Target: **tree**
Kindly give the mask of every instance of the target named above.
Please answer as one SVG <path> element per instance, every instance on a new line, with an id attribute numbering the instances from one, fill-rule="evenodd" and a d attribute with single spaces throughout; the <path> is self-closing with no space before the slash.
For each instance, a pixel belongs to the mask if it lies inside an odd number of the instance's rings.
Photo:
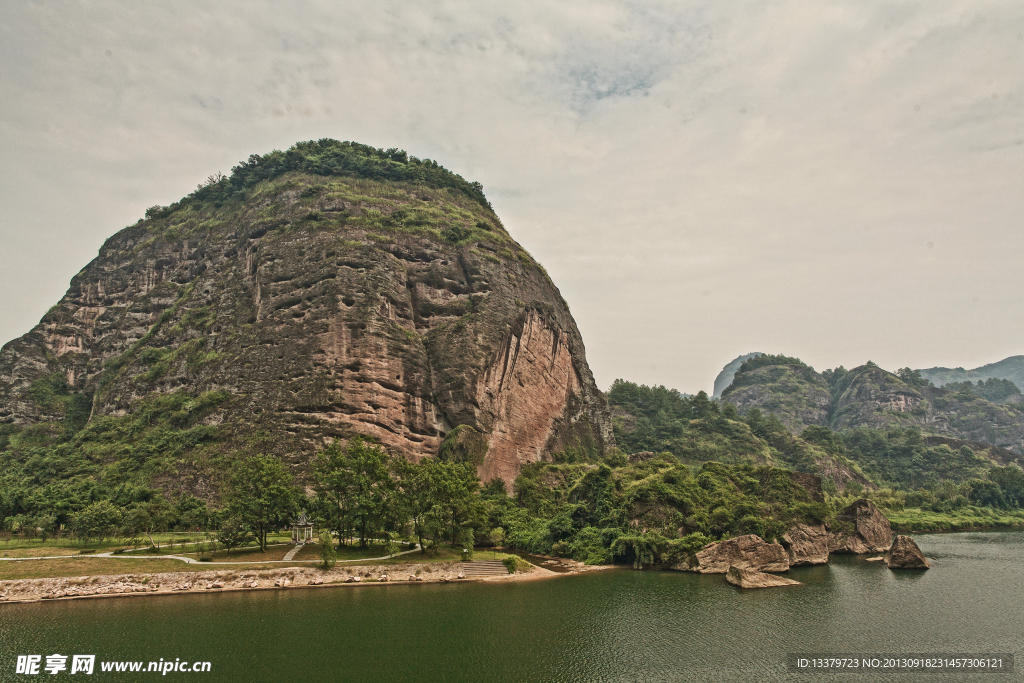
<path id="1" fill-rule="evenodd" d="M 322 530 L 319 536 L 318 543 L 319 551 L 321 559 L 321 567 L 326 570 L 332 568 L 336 562 L 337 555 L 330 532 L 327 530 Z"/>
<path id="2" fill-rule="evenodd" d="M 218 541 L 228 550 L 241 546 L 253 540 L 252 535 L 239 518 L 233 517 L 223 521 L 218 534 Z"/>
<path id="3" fill-rule="evenodd" d="M 342 538 L 350 521 L 359 531 L 361 545 L 365 547 L 368 537 L 382 528 L 387 517 L 394 517 L 394 507 L 391 500 L 394 489 L 391 477 L 391 463 L 388 455 L 382 448 L 355 436 L 343 450 L 338 442 L 334 442 L 323 452 L 318 455 L 314 463 L 314 476 L 318 495 L 328 501 L 327 507 L 334 512 L 334 521 L 339 533 Z"/>
<path id="4" fill-rule="evenodd" d="M 469 464 L 443 462 L 433 459 L 426 459 L 420 464 L 428 481 L 432 506 L 431 514 L 436 516 L 441 525 L 448 528 L 452 547 L 456 546 L 461 525 L 470 519 L 476 510 L 474 504 L 480 504 L 477 495 L 479 488 L 479 480 L 476 473 L 476 468 Z"/>
<path id="5" fill-rule="evenodd" d="M 72 524 L 77 534 L 87 540 L 92 537 L 97 537 L 101 541 L 108 536 L 113 534 L 123 523 L 124 514 L 122 509 L 114 505 L 108 500 L 101 500 L 91 504 L 74 516 Z"/>
<path id="6" fill-rule="evenodd" d="M 417 465 L 403 458 L 396 458 L 392 464 L 392 468 L 395 479 L 396 495 L 395 500 L 399 501 L 404 518 L 411 521 L 422 553 L 427 553 L 424 537 L 432 521 L 431 512 L 434 505 L 431 482 L 427 468 L 423 465 Z"/>
<path id="7" fill-rule="evenodd" d="M 501 546 L 505 538 L 505 533 L 503 527 L 497 527 L 492 529 L 489 535 L 489 539 L 493 545 L 493 551 L 496 552 L 497 547 Z M 492 558 L 494 556 L 492 552 Z"/>
<path id="8" fill-rule="evenodd" d="M 294 486 L 292 474 L 276 457 L 260 454 L 245 458 L 236 464 L 232 476 L 229 509 L 230 514 L 237 517 L 256 537 L 262 552 L 266 550 L 268 533 L 286 523 L 294 513 L 298 499 L 298 492 Z"/>

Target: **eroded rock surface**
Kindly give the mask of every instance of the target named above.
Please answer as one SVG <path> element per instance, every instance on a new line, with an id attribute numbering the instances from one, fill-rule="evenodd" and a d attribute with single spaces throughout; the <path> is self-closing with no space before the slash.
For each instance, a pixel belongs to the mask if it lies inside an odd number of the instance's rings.
<path id="1" fill-rule="evenodd" d="M 730 566 L 754 569 L 758 571 L 777 572 L 788 571 L 790 565 L 787 551 L 778 543 L 768 543 L 756 535 L 750 534 L 711 544 L 695 554 L 688 562 L 675 568 L 703 573 L 726 573 Z"/>
<path id="2" fill-rule="evenodd" d="M 927 569 L 931 566 L 913 539 L 904 535 L 897 535 L 890 549 L 884 556 L 886 564 L 890 569 Z"/>
<path id="3" fill-rule="evenodd" d="M 795 566 L 827 564 L 829 555 L 828 540 L 828 533 L 823 524 L 809 525 L 798 523 L 789 528 L 782 538 L 782 544 L 788 554 L 790 566 Z"/>
<path id="4" fill-rule="evenodd" d="M 227 396 L 205 423 L 218 428 L 224 450 L 259 447 L 290 462 L 301 477 L 309 457 L 331 439 L 366 435 L 413 460 L 436 455 L 447 433 L 461 425 L 471 426 L 486 442 L 477 468 L 484 481 L 498 476 L 510 485 L 522 465 L 567 446 L 584 446 L 602 452 L 613 443 L 609 411 L 588 367 L 581 335 L 562 297 L 543 269 L 510 237 L 486 203 L 445 188 L 294 172 L 262 182 L 242 198 L 223 205 L 189 201 L 156 213 L 106 240 L 97 258 L 72 279 L 69 290 L 32 331 L 0 350 L 0 421 L 21 427 L 65 419 L 69 401 L 40 401 L 39 382 L 66 382 L 66 391 L 81 398 L 89 421 L 134 413 L 149 398 L 171 392 L 221 392 Z M 177 464 L 179 475 L 170 484 L 208 500 L 218 496 L 206 483 L 217 476 Z"/>
<path id="5" fill-rule="evenodd" d="M 892 531 L 890 523 L 872 502 L 866 499 L 859 499 L 845 508 L 837 517 L 837 526 L 829 529 L 828 542 L 829 552 L 858 554 L 887 551 L 891 545 Z"/>
<path id="6" fill-rule="evenodd" d="M 739 567 L 734 565 L 729 567 L 726 576 L 727 583 L 743 588 L 763 588 L 793 585 L 803 585 L 802 583 L 794 580 L 758 571 L 748 567 Z"/>

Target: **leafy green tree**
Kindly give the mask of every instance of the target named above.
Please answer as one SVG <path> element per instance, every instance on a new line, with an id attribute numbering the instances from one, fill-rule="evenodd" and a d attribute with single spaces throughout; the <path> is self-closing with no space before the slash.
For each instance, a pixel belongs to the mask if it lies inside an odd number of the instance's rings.
<path id="1" fill-rule="evenodd" d="M 93 503 L 74 516 L 72 523 L 75 532 L 84 539 L 97 538 L 102 542 L 105 538 L 113 534 L 123 525 L 124 513 L 122 509 L 114 505 L 108 500 L 102 500 Z"/>
<path id="2" fill-rule="evenodd" d="M 315 489 L 333 514 L 334 522 L 341 538 L 350 522 L 358 531 L 361 546 L 365 547 L 369 536 L 383 529 L 388 521 L 393 522 L 397 509 L 392 500 L 394 489 L 391 473 L 391 459 L 382 448 L 356 436 L 344 448 L 336 441 L 316 457 L 314 464 Z"/>
<path id="3" fill-rule="evenodd" d="M 321 560 L 321 567 L 324 569 L 331 569 L 336 563 L 337 555 L 330 532 L 327 530 L 322 530 L 319 536 L 318 543 L 318 547 Z"/>
<path id="4" fill-rule="evenodd" d="M 442 526 L 446 527 L 453 548 L 457 545 L 460 529 L 477 514 L 479 482 L 475 467 L 469 464 L 453 462 L 443 462 L 433 459 L 426 459 L 420 465 L 425 471 L 423 475 L 427 477 L 432 504 L 432 513 Z"/>
<path id="5" fill-rule="evenodd" d="M 914 370 L 908 367 L 905 367 L 897 370 L 897 376 L 907 384 L 911 386 L 932 386 L 931 381 L 923 377 L 919 370 Z"/>
<path id="6" fill-rule="evenodd" d="M 989 479 L 997 484 L 1000 488 L 1007 504 L 1019 508 L 1024 507 L 1024 470 L 1014 464 L 1004 467 L 994 467 L 990 470 Z"/>
<path id="7" fill-rule="evenodd" d="M 253 540 L 253 536 L 240 519 L 236 517 L 232 517 L 224 520 L 221 525 L 217 538 L 224 548 L 230 550 L 244 545 Z"/>
<path id="8" fill-rule="evenodd" d="M 496 527 L 489 532 L 489 540 L 491 541 L 494 551 L 504 542 L 505 536 L 504 528 Z"/>
<path id="9" fill-rule="evenodd" d="M 411 522 L 422 553 L 427 553 L 424 536 L 436 527 L 436 519 L 430 514 L 435 506 L 431 481 L 426 463 L 434 461 L 425 459 L 423 464 L 417 465 L 403 458 L 396 458 L 392 464 L 396 490 L 395 500 L 401 507 L 403 517 Z"/>
<path id="10" fill-rule="evenodd" d="M 298 502 L 298 492 L 294 485 L 292 476 L 285 465 L 273 456 L 260 454 L 247 457 L 235 464 L 231 479 L 229 513 L 239 519 L 255 536 L 262 552 L 266 550 L 268 533 L 286 523 L 294 513 Z"/>

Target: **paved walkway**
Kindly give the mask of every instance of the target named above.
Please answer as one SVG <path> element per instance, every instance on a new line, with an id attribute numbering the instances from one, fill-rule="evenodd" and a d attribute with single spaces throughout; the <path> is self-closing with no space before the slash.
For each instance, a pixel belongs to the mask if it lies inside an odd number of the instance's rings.
<path id="1" fill-rule="evenodd" d="M 296 563 L 307 562 L 320 563 L 320 559 L 306 560 L 289 560 L 303 546 L 296 546 L 281 560 L 201 562 L 197 559 L 176 555 L 145 555 L 104 553 L 84 555 L 62 555 L 35 557 L 0 558 L 1 561 L 47 560 L 72 558 L 79 559 L 99 558 L 116 559 L 142 558 L 147 559 L 169 559 L 178 560 L 188 564 L 203 564 L 207 566 L 234 565 L 246 565 L 276 563 Z M 348 560 L 338 560 L 337 563 L 369 562 L 385 560 L 418 551 L 420 547 L 417 543 L 415 548 L 386 556 L 370 558 L 360 558 Z"/>

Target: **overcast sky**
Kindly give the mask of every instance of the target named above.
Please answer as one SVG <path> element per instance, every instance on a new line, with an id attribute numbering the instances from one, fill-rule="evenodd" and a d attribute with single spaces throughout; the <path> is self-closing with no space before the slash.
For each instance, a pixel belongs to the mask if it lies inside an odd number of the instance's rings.
<path id="1" fill-rule="evenodd" d="M 110 235 L 140 218 L 148 205 L 173 203 L 214 172 L 226 172 L 245 157 L 322 136 L 408 150 L 480 183 L 509 231 L 549 270 L 582 330 L 591 367 L 602 389 L 618 378 L 708 392 L 720 367 L 739 354 L 757 350 L 798 356 L 819 369 L 874 360 L 883 367 L 976 366 L 1024 352 L 1024 3 L 928 0 L 901 2 L 479 2 L 44 2 L 0 1 L 0 343 L 28 332 Z"/>

